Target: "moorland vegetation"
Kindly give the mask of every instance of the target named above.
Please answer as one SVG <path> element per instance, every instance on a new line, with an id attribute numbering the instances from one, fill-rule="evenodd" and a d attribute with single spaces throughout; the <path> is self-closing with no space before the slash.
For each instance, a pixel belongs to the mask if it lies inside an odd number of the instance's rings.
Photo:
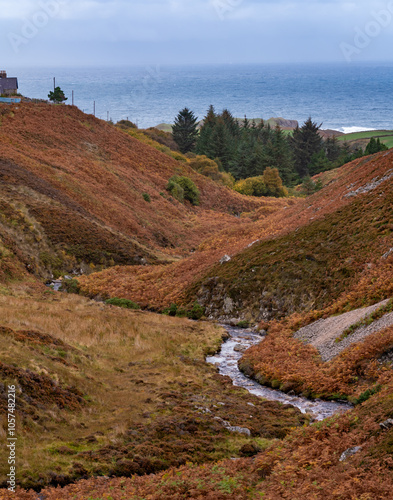
<path id="1" fill-rule="evenodd" d="M 0 402 L 2 439 L 7 437 L 6 387 L 14 382 L 18 390 L 18 495 L 6 490 L 6 448 L 1 448 L 1 499 L 61 499 L 152 499 L 316 499 L 369 500 L 389 498 L 392 490 L 393 392 L 392 360 L 393 326 L 387 326 L 349 346 L 329 361 L 323 361 L 317 348 L 295 336 L 296 331 L 316 321 L 393 298 L 393 254 L 392 151 L 381 151 L 320 173 L 311 180 L 322 189 L 307 197 L 245 196 L 233 189 L 233 178 L 213 153 L 186 154 L 171 149 L 172 137 L 159 131 L 140 131 L 127 122 L 113 126 L 68 106 L 26 104 L 1 107 L 0 140 Z M 209 319 L 234 322 L 265 330 L 266 339 L 243 355 L 240 368 L 262 383 L 304 396 L 351 400 L 353 410 L 310 425 L 310 418 L 288 405 L 263 401 L 236 387 L 203 360 L 207 354 L 217 352 L 226 332 Z M 275 182 L 285 190 L 277 163 L 249 175 L 257 180 L 234 179 L 248 189 Z M 368 325 L 392 313 L 389 300 L 364 320 Z M 58 276 L 71 293 L 55 292 L 42 283 Z M 337 339 L 352 335 L 364 323 L 356 322 Z M 221 423 L 225 421 L 250 433 L 232 432 Z M 240 134 L 256 134 L 252 123 L 240 129 Z"/>

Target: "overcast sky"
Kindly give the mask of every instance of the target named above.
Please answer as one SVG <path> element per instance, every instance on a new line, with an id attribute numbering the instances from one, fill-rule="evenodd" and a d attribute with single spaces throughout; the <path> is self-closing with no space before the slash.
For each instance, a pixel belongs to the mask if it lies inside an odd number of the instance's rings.
<path id="1" fill-rule="evenodd" d="M 163 64 L 208 63 L 267 63 L 274 62 L 393 61 L 393 1 L 290 0 L 0 0 L 0 54 L 2 67 L 31 66 Z"/>

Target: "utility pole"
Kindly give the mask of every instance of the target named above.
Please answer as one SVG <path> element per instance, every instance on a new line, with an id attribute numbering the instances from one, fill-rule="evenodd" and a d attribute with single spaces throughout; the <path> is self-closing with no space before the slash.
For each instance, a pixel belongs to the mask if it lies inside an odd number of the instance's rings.
<path id="1" fill-rule="evenodd" d="M 109 111 L 107 111 L 107 120 L 109 123 Z"/>

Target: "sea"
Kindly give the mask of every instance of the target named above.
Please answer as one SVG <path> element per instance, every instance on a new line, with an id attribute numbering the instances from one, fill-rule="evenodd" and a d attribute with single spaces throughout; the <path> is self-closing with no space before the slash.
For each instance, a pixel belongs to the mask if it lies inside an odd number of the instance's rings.
<path id="1" fill-rule="evenodd" d="M 180 110 L 186 107 L 192 110 L 200 120 L 204 117 L 208 108 L 212 104 L 218 112 L 228 108 L 235 117 L 262 118 L 280 117 L 296 120 L 301 124 L 310 117 L 324 128 L 338 130 L 346 133 L 374 129 L 393 129 L 393 63 L 345 64 L 292 64 L 242 65 L 236 64 L 169 66 L 153 65 L 130 67 L 7 68 L 9 76 L 18 76 L 20 93 L 29 97 L 46 99 L 55 82 L 68 96 L 67 104 L 74 104 L 86 113 L 95 114 L 99 118 L 116 122 L 122 119 L 129 119 L 143 129 L 163 123 L 172 123 Z"/>

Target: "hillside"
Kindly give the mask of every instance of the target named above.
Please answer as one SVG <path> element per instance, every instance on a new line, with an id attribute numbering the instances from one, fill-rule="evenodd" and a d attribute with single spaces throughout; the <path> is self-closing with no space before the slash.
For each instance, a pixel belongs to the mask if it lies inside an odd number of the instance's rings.
<path id="1" fill-rule="evenodd" d="M 205 308 L 207 316 L 229 321 L 232 317 L 253 322 L 280 317 L 298 311 L 324 307 L 357 282 L 369 266 L 375 266 L 382 255 L 393 246 L 390 235 L 392 190 L 389 180 L 393 175 L 393 152 L 388 152 L 357 160 L 335 171 L 327 187 L 306 199 L 293 201 L 288 199 L 285 207 L 273 213 L 263 209 L 256 213 L 255 221 L 244 225 L 241 231 L 236 228 L 224 229 L 200 245 L 192 255 L 181 261 L 166 266 L 113 268 L 102 273 L 80 278 L 80 283 L 84 291 L 90 295 L 104 294 L 129 298 L 149 307 L 161 308 L 173 302 L 185 305 L 197 300 Z M 222 264 L 219 259 L 228 254 L 232 259 Z"/>
<path id="2" fill-rule="evenodd" d="M 240 226 L 245 221 L 237 217 L 240 213 L 251 211 L 263 205 L 261 200 L 243 197 L 196 173 L 183 162 L 179 162 L 143 143 L 107 123 L 70 106 L 52 106 L 45 104 L 22 104 L 0 107 L 0 236 L 4 247 L 17 256 L 17 262 L 36 275 L 45 278 L 73 272 L 88 272 L 117 264 L 140 264 L 170 261 L 188 253 L 210 235 L 225 226 Z M 174 174 L 187 176 L 194 180 L 200 192 L 200 207 L 179 203 L 166 190 L 168 179 Z M 3 274 L 7 271 L 3 255 L 2 264 Z"/>
<path id="3" fill-rule="evenodd" d="M 0 434 L 5 442 L 8 430 L 7 387 L 16 385 L 17 493 L 7 491 L 8 448 L 0 448 L 0 500 L 43 500 L 62 499 L 89 500 L 179 500 L 185 498 L 220 500 L 338 500 L 386 500 L 392 493 L 393 409 L 393 190 L 393 150 L 362 158 L 324 174 L 324 188 L 308 198 L 264 199 L 244 197 L 192 171 L 187 163 L 162 152 L 152 138 L 138 138 L 71 106 L 25 105 L 0 108 Z M 262 384 L 285 392 L 289 403 L 294 395 L 350 402 L 349 411 L 318 422 L 292 405 L 261 399 L 232 384 L 232 380 L 204 361 L 207 354 L 215 354 L 228 335 L 215 320 L 242 326 L 251 325 L 261 332 L 261 342 L 244 352 L 239 364 L 242 371 Z M 193 179 L 201 193 L 199 207 L 173 199 L 165 189 L 169 178 L 176 173 Z M 79 295 L 53 291 L 42 284 L 47 278 L 73 272 L 79 276 L 72 284 Z M 153 313 L 173 304 L 170 311 L 184 317 L 190 309 L 205 313 L 205 322 Z M 133 311 L 105 303 L 107 297 L 127 298 L 143 307 Z M 250 338 L 247 329 L 238 334 Z"/>

